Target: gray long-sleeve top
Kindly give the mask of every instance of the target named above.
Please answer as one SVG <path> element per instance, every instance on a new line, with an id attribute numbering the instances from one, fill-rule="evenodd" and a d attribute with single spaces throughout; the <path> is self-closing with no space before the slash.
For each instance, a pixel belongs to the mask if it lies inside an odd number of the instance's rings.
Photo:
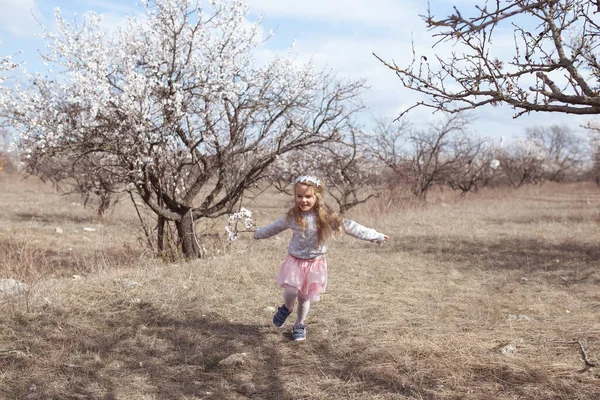
<path id="1" fill-rule="evenodd" d="M 254 239 L 265 239 L 275 235 L 287 229 L 292 229 L 293 234 L 288 247 L 288 253 L 293 256 L 302 259 L 312 259 L 321 257 L 325 255 L 327 249 L 325 244 L 319 246 L 316 224 L 316 216 L 314 212 L 301 213 L 306 223 L 306 229 L 304 230 L 292 219 L 288 220 L 286 216 L 282 217 L 270 224 L 255 231 Z M 377 243 L 381 244 L 384 240 L 384 234 L 377 232 L 376 230 L 365 227 L 349 219 L 343 219 L 341 226 L 343 232 L 358 239 Z"/>

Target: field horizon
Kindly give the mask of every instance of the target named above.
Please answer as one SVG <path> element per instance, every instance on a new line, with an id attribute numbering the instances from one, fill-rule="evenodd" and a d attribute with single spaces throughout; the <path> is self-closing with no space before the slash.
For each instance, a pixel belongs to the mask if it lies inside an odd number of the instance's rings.
<path id="1" fill-rule="evenodd" d="M 436 192 L 427 206 L 416 206 L 403 198 L 383 196 L 349 210 L 348 217 L 391 237 L 383 247 L 345 237 L 332 239 L 328 250 L 329 285 L 320 302 L 313 303 L 307 321 L 307 341 L 299 343 L 290 341 L 290 323 L 280 330 L 271 326 L 272 309 L 282 303 L 281 289 L 275 285 L 274 276 L 286 253 L 289 231 L 267 240 L 255 241 L 247 234 L 227 245 L 223 220 L 198 222 L 198 232 L 206 237 L 207 258 L 169 263 L 151 257 L 140 242 L 138 223 L 130 204 L 123 200 L 100 222 L 93 206 L 85 208 L 80 198 L 58 194 L 53 187 L 36 179 L 0 173 L 0 279 L 14 278 L 31 286 L 23 295 L 0 298 L 0 399 L 375 399 L 532 399 L 594 400 L 600 398 L 600 291 L 600 229 L 600 189 L 592 183 L 560 184 L 483 190 L 462 198 L 450 191 Z M 247 202 L 260 227 L 283 215 L 292 201 L 287 195 L 268 193 Z"/>

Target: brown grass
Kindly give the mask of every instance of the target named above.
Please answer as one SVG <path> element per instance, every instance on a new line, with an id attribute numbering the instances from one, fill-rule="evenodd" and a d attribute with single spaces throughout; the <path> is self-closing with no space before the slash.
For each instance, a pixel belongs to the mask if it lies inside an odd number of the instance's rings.
<path id="1" fill-rule="evenodd" d="M 577 341 L 582 345 L 591 364 L 600 360 L 600 293 L 599 249 L 600 189 L 586 185 L 549 185 L 512 191 L 487 191 L 463 200 L 453 200 L 453 194 L 440 192 L 427 208 L 410 208 L 382 199 L 351 211 L 351 217 L 392 236 L 384 248 L 344 237 L 329 243 L 330 282 L 326 295 L 310 309 L 307 342 L 290 342 L 288 329 L 280 331 L 270 326 L 271 314 L 264 308 L 281 304 L 281 292 L 272 279 L 285 253 L 289 232 L 275 239 L 253 242 L 247 235 L 219 253 L 201 261 L 169 265 L 147 258 L 137 242 L 136 219 L 124 203 L 101 224 L 74 199 L 56 195 L 50 188 L 32 179 L 24 181 L 0 174 L 0 278 L 13 277 L 33 285 L 27 295 L 0 300 L 0 399 L 240 399 L 249 397 L 262 399 L 600 399 L 600 366 L 585 368 Z M 271 193 L 246 205 L 256 213 L 259 226 L 284 213 L 290 199 Z M 247 353 L 247 364 L 226 368 L 218 362 L 235 353 Z M 514 345 L 514 354 L 502 354 L 505 345 Z M 219 225 L 207 224 L 206 230 L 223 228 Z M 95 227 L 95 232 L 83 231 L 83 227 Z"/>

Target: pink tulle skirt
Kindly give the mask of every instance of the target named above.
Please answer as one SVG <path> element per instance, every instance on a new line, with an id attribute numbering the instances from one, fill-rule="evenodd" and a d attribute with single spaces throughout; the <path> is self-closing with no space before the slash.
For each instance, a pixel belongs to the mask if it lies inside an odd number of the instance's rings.
<path id="1" fill-rule="evenodd" d="M 304 298 L 308 298 L 311 301 L 319 301 L 321 295 L 325 290 L 327 283 L 327 266 L 325 257 L 321 257 L 316 259 L 300 259 L 288 254 L 282 263 L 276 277 L 276 283 L 283 287 L 288 285 L 299 289 L 299 295 Z"/>

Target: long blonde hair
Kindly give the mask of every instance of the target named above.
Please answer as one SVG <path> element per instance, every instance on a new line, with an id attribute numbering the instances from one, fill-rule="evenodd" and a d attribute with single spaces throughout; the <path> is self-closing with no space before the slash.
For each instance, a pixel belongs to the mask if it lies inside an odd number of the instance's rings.
<path id="1" fill-rule="evenodd" d="M 316 199 L 313 209 L 316 215 L 316 225 L 319 245 L 322 245 L 328 239 L 341 231 L 341 220 L 337 213 L 324 202 L 325 188 L 323 182 L 315 179 L 305 180 L 294 182 L 294 197 L 296 194 L 296 187 L 301 184 L 312 188 L 314 194 Z M 294 206 L 287 212 L 287 220 L 293 220 L 301 229 L 306 229 L 306 223 L 302 217 L 302 211 L 296 203 L 294 198 Z"/>

